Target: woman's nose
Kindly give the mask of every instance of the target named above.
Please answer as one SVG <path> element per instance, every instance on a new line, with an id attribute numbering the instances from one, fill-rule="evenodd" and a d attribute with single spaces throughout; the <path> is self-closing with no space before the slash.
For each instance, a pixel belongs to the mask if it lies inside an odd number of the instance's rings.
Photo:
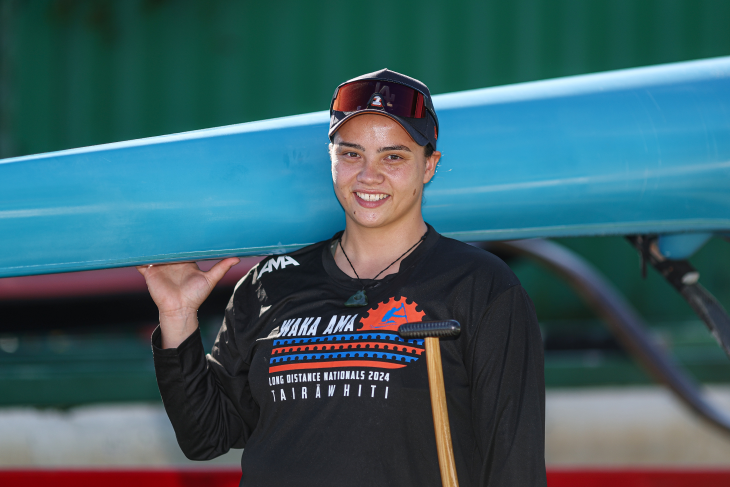
<path id="1" fill-rule="evenodd" d="M 382 180 L 382 176 L 377 165 L 374 161 L 369 160 L 365 160 L 361 169 L 358 175 L 358 181 L 366 183 L 377 183 Z"/>

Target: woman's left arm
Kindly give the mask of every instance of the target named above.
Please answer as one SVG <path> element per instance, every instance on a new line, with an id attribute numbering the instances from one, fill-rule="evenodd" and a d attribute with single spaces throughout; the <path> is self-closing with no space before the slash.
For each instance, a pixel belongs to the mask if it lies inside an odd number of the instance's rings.
<path id="1" fill-rule="evenodd" d="M 546 486 L 544 452 L 545 418 L 544 365 L 542 339 L 533 305 L 528 295 L 519 284 L 501 292 L 483 311 L 477 327 L 470 335 L 464 358 L 471 382 L 472 398 L 472 420 L 482 460 L 480 476 L 480 486 Z"/>

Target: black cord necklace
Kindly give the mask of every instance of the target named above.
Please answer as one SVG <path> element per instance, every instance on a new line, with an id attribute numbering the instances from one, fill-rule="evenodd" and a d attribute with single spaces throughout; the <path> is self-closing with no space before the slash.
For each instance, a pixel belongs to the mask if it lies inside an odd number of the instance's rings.
<path id="1" fill-rule="evenodd" d="M 339 245 L 342 250 L 343 254 L 354 272 L 358 281 L 361 285 L 362 289 L 358 291 L 343 304 L 347 307 L 362 307 L 367 305 L 368 301 L 366 293 L 366 288 L 376 286 L 378 283 L 371 284 L 370 286 L 366 286 L 359 277 L 354 267 L 346 253 L 340 238 Z M 394 261 L 376 275 L 373 279 L 374 281 L 384 272 L 392 266 L 417 246 L 425 239 L 428 232 L 428 230 L 415 244 Z"/>

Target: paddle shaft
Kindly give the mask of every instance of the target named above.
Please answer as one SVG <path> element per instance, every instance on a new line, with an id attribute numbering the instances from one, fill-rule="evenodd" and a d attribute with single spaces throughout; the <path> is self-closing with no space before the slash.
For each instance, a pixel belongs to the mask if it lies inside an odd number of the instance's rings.
<path id="1" fill-rule="evenodd" d="M 425 337 L 425 344 L 429 384 L 438 456 L 440 470 L 443 487 L 458 487 L 458 482 L 453 451 L 447 408 L 439 341 L 438 337 Z"/>

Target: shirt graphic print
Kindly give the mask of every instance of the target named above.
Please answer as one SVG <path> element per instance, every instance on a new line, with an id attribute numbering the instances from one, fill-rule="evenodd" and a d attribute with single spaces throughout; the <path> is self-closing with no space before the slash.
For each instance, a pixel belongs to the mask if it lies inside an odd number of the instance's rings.
<path id="1" fill-rule="evenodd" d="M 358 319 L 358 314 L 323 317 L 292 318 L 284 321 L 279 330 L 278 338 L 274 338 L 269 365 L 269 386 L 276 386 L 298 382 L 319 382 L 324 375 L 324 380 L 343 379 L 366 379 L 364 370 L 341 370 L 331 372 L 326 369 L 355 367 L 375 369 L 366 376 L 370 380 L 377 378 L 388 381 L 390 374 L 376 373 L 378 369 L 401 369 L 418 360 L 424 353 L 424 339 L 402 339 L 397 332 L 398 327 L 404 323 L 422 321 L 426 313 L 418 310 L 418 304 L 404 297 L 393 297 L 376 305 Z M 285 393 L 278 394 L 272 389 L 273 401 L 286 400 Z M 324 369 L 324 373 L 306 373 L 313 369 Z M 315 397 L 322 397 L 318 386 Z M 292 391 L 292 399 L 296 399 L 296 393 Z M 299 395 L 306 394 L 304 387 Z M 305 371 L 302 373 L 291 373 L 295 371 Z"/>

